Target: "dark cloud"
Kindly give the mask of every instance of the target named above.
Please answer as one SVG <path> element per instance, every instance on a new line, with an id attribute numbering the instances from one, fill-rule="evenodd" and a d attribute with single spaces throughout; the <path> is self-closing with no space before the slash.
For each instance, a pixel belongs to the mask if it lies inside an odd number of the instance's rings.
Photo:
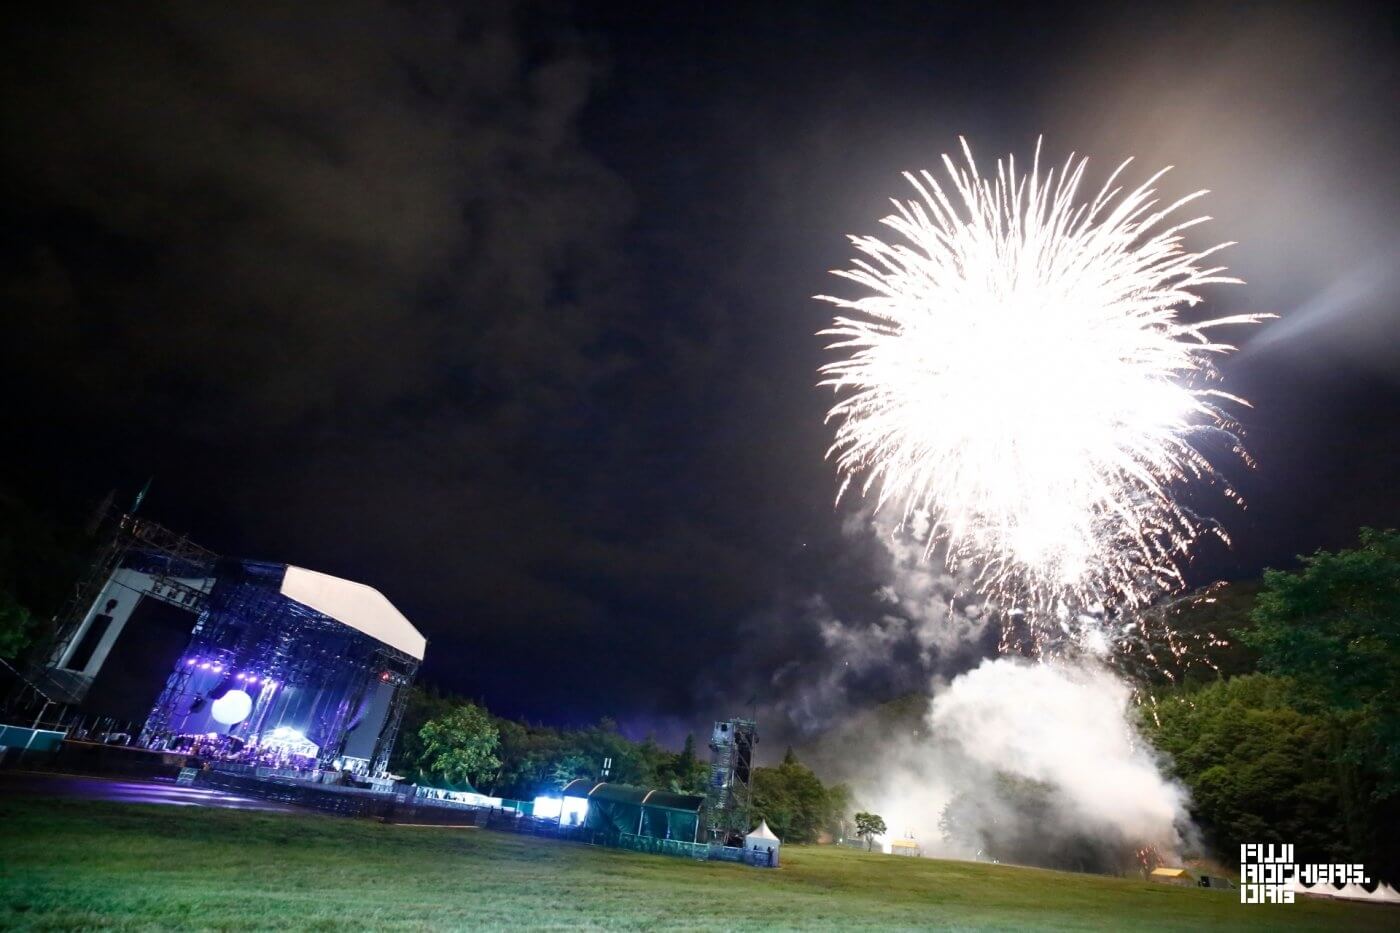
<path id="1" fill-rule="evenodd" d="M 608 67 L 593 45 L 548 9 L 525 4 L 472 8 L 362 4 L 215 12 L 174 4 L 31 19 L 10 36 L 3 121 L 10 342 L 6 389 L 38 398 L 37 406 L 8 413 L 7 433 L 35 451 L 20 467 L 49 473 L 30 487 L 97 498 L 107 485 L 157 477 L 148 509 L 224 551 L 292 560 L 380 585 L 432 638 L 428 675 L 508 710 L 565 719 L 693 706 L 694 672 L 772 587 L 771 536 L 745 510 L 771 476 L 758 465 L 765 427 L 737 419 L 732 396 L 711 412 L 721 354 L 744 352 L 686 309 L 654 309 L 638 293 L 623 234 L 634 207 L 629 188 L 580 141 L 580 118 Z"/>
<path id="2" fill-rule="evenodd" d="M 1335 544 L 1354 524 L 1396 522 L 1396 398 L 1383 347 L 1395 347 L 1394 282 L 1376 262 L 1394 247 L 1394 124 L 1385 9 L 1248 4 L 1137 17 L 1114 6 L 1038 4 L 1023 10 L 917 4 L 721 8 L 347 2 L 210 8 L 187 4 L 81 5 L 14 19 L 0 49 L 0 283 L 5 304 L 0 386 L 13 403 L 0 416 L 10 456 L 0 477 L 31 495 L 81 503 L 155 475 L 151 513 L 226 552 L 293 561 L 378 585 L 430 635 L 427 676 L 508 711 L 572 721 L 609 712 L 672 735 L 752 697 L 794 729 L 969 667 L 989 647 L 975 635 L 949 643 L 915 594 L 943 593 L 862 528 L 847 529 L 861 502 L 835 508 L 823 395 L 813 389 L 826 311 L 810 300 L 848 253 L 843 233 L 870 231 L 905 169 L 925 167 L 966 133 L 988 159 L 1046 135 L 1048 150 L 1178 163 L 1179 184 L 1213 187 L 1218 234 L 1245 240 L 1234 261 L 1251 284 L 1228 300 L 1291 313 L 1350 302 L 1370 328 L 1293 324 L 1303 336 L 1248 350 L 1231 375 L 1260 404 L 1246 426 L 1261 460 L 1251 513 L 1228 519 L 1238 549 L 1204 558 L 1198 573 L 1246 575 L 1294 551 Z"/>
<path id="3" fill-rule="evenodd" d="M 565 40 L 536 49 L 522 37 L 519 12 L 504 6 L 455 10 L 348 2 L 315 9 L 293 5 L 223 11 L 169 3 L 137 11 L 101 5 L 13 30 L 6 62 L 5 148 L 9 209 L 33 231 L 11 258 L 34 272 L 16 287 L 36 302 L 31 311 L 51 347 L 83 362 L 72 375 L 143 402 L 177 387 L 206 405 L 201 427 L 214 432 L 255 422 L 266 431 L 324 418 L 362 418 L 439 389 L 456 375 L 480 385 L 484 402 L 571 390 L 591 379 L 603 319 L 571 306 L 612 268 L 610 247 L 629 207 L 622 183 L 578 146 L 573 128 L 596 67 Z"/>
<path id="4" fill-rule="evenodd" d="M 509 605 L 507 621 L 576 618 L 583 609 L 569 590 L 541 580 L 536 542 L 566 550 L 577 545 L 563 485 L 576 463 L 550 463 L 552 454 L 595 429 L 597 395 L 631 364 L 624 336 L 634 328 L 619 274 L 619 234 L 632 208 L 626 186 L 578 143 L 578 117 L 602 71 L 597 58 L 566 25 L 525 6 L 349 3 L 216 10 L 169 3 L 118 9 L 104 4 L 32 17 L 10 32 L 4 59 L 3 157 L 6 213 L 7 389 L 36 399 L 38 408 L 10 412 L 15 434 L 48 446 L 35 458 L 71 472 L 81 485 L 128 482 L 145 471 L 158 475 L 154 500 L 218 545 L 354 571 L 432 613 L 428 631 L 479 634 Z"/>

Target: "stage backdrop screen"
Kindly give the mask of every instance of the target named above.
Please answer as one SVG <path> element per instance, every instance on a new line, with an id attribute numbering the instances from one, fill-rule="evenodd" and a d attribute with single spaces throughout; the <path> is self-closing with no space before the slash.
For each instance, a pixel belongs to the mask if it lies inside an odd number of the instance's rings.
<path id="1" fill-rule="evenodd" d="M 190 611 L 144 596 L 136 606 L 98 673 L 83 705 L 85 713 L 132 721 L 139 727 L 146 719 L 188 643 L 197 617 Z"/>

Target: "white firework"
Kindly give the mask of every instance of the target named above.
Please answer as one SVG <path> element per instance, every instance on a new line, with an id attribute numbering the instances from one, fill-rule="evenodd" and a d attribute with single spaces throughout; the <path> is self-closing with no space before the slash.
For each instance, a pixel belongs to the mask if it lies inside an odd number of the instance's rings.
<path id="1" fill-rule="evenodd" d="M 1125 194 L 1117 182 L 1125 161 L 1091 199 L 1078 196 L 1088 160 L 1071 158 L 1041 178 L 1038 145 L 1031 172 L 1018 175 L 1013 158 L 998 163 L 994 178 L 982 178 L 964 140 L 965 169 L 942 157 L 952 184 L 947 191 L 927 172 L 905 175 L 920 197 L 899 202 L 883 223 L 900 236 L 893 244 L 871 236 L 850 237 L 860 255 L 839 276 L 864 288 L 857 299 L 818 296 L 845 310 L 826 331 L 841 358 L 822 366 L 822 382 L 840 395 L 827 419 L 838 423 L 830 452 L 843 476 L 842 493 L 859 477 L 863 493 L 902 510 L 902 524 L 915 523 L 930 550 L 943 543 L 950 564 L 966 562 L 979 571 L 979 587 L 1001 607 L 1040 613 L 1107 604 L 1138 605 L 1181 583 L 1178 561 L 1202 532 L 1224 533 L 1177 504 L 1172 488 L 1181 481 L 1219 479 L 1199 446 L 1207 433 L 1222 437 L 1237 456 L 1245 457 L 1222 405 L 1245 402 L 1216 388 L 1215 357 L 1235 349 L 1206 335 L 1220 325 L 1256 322 L 1269 315 L 1245 314 L 1188 324 L 1177 312 L 1200 301 L 1199 286 L 1240 282 L 1206 261 L 1230 242 L 1194 252 L 1184 246 L 1183 231 L 1210 218 L 1169 219 L 1204 190 L 1161 206 L 1153 186 L 1167 169 Z"/>

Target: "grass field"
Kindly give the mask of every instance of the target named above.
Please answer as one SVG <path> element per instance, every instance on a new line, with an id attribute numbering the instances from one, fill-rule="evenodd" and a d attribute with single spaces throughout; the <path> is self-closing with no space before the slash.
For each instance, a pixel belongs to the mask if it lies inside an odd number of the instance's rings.
<path id="1" fill-rule="evenodd" d="M 522 928 L 850 929 L 854 927 L 959 929 L 1160 930 L 1397 929 L 1400 910 L 1376 905 L 1309 902 L 1276 906 L 1242 906 L 1232 893 L 1168 887 L 1133 881 L 970 863 L 901 858 L 822 847 L 793 847 L 784 852 L 784 868 L 773 871 L 620 852 L 478 830 L 395 826 L 327 816 L 130 805 L 11 796 L 0 800 L 0 927 L 43 929 L 233 929 L 392 930 Z"/>

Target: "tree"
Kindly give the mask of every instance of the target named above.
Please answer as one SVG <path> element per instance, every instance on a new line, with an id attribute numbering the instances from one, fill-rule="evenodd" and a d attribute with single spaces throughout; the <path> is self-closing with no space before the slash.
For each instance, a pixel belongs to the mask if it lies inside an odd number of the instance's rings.
<path id="1" fill-rule="evenodd" d="M 398 739 L 388 766 L 393 773 L 410 777 L 430 770 L 424 751 L 424 743 L 419 733 L 425 724 L 433 719 L 447 715 L 462 700 L 442 694 L 429 686 L 417 685 L 410 687 Z"/>
<path id="2" fill-rule="evenodd" d="M 687 735 L 682 751 L 677 754 L 662 752 L 657 760 L 656 771 L 657 786 L 666 788 L 673 792 L 693 794 L 702 796 L 706 793 L 709 776 L 709 765 L 698 758 L 695 752 L 695 743 L 693 735 Z"/>
<path id="3" fill-rule="evenodd" d="M 607 719 L 584 729 L 562 729 L 491 716 L 465 699 L 426 686 L 411 688 L 398 744 L 390 763 L 394 772 L 426 781 L 461 780 L 462 768 L 458 766 L 449 779 L 443 768 L 462 756 L 455 753 L 442 760 L 443 751 L 465 744 L 447 734 L 457 727 L 444 730 L 461 707 L 476 709 L 496 731 L 494 744 L 488 743 L 489 757 L 464 766 L 470 782 L 489 795 L 528 800 L 539 794 L 555 793 L 574 778 L 602 779 L 602 762 L 612 759 L 609 781 L 704 795 L 708 778 L 708 765 L 697 757 L 693 738 L 679 754 L 660 747 L 652 738 L 636 743 L 621 733 L 615 722 Z"/>
<path id="4" fill-rule="evenodd" d="M 876 814 L 862 811 L 854 815 L 857 835 L 866 840 L 868 852 L 872 849 L 874 836 L 882 835 L 887 832 L 887 827 L 882 817 Z"/>
<path id="5" fill-rule="evenodd" d="M 43 643 L 51 631 L 51 617 L 60 610 L 72 592 L 73 581 L 79 577 L 94 543 L 76 522 L 37 511 L 0 486 L 0 658 L 15 658 L 27 650 Z"/>
<path id="6" fill-rule="evenodd" d="M 497 753 L 502 763 L 490 782 L 491 794 L 514 798 L 528 799 L 542 793 L 557 791 L 566 783 L 576 777 L 594 777 L 597 763 L 588 758 L 568 734 L 555 728 L 498 718 L 496 723 L 500 733 L 500 743 Z"/>
<path id="7" fill-rule="evenodd" d="M 842 782 L 827 787 L 827 816 L 823 829 L 833 839 L 844 838 L 848 825 L 847 820 L 851 812 L 853 795 L 850 787 Z"/>
<path id="8" fill-rule="evenodd" d="M 10 659 L 15 657 L 29 645 L 35 624 L 32 615 L 5 589 L 0 589 L 0 658 Z"/>
<path id="9" fill-rule="evenodd" d="M 1152 715 L 1144 716 L 1143 729 L 1157 747 L 1170 756 L 1172 770 L 1191 791 L 1191 810 L 1213 850 L 1229 861 L 1243 842 L 1295 844 L 1299 862 L 1350 862 L 1341 810 L 1333 752 L 1336 736 L 1327 716 L 1294 708 L 1295 684 L 1285 679 L 1256 674 L 1238 677 L 1193 691 L 1170 691 L 1158 697 Z"/>
<path id="10" fill-rule="evenodd" d="M 556 788 L 561 789 L 574 780 L 585 777 L 591 778 L 595 773 L 593 766 L 584 756 L 577 754 L 568 754 L 559 758 L 552 763 L 550 769 L 550 782 Z"/>
<path id="11" fill-rule="evenodd" d="M 611 759 L 611 770 L 606 778 L 609 782 L 639 786 L 655 786 L 655 744 L 648 748 L 645 743 L 635 743 L 622 734 L 617 722 L 605 716 L 593 727 L 563 734 L 564 744 L 570 751 L 580 754 L 595 767 L 601 767 L 605 759 Z"/>
<path id="12" fill-rule="evenodd" d="M 454 708 L 449 712 L 424 724 L 418 733 L 423 745 L 423 759 L 427 764 L 427 770 L 440 774 L 453 782 L 472 783 L 493 775 L 501 764 L 495 753 L 499 743 L 499 731 L 489 714 L 475 704 L 465 703 Z"/>
<path id="13" fill-rule="evenodd" d="M 1320 551 L 1303 559 L 1298 573 L 1268 570 L 1253 615 L 1254 629 L 1245 636 L 1248 643 L 1260 652 L 1262 669 L 1291 678 L 1301 690 L 1299 700 L 1317 709 L 1329 709 L 1352 719 L 1344 756 L 1350 763 L 1371 767 L 1377 779 L 1372 794 L 1377 801 L 1400 794 L 1400 532 L 1361 529 L 1359 548 L 1332 553 Z"/>
<path id="14" fill-rule="evenodd" d="M 1400 822 L 1400 532 L 1361 529 L 1358 547 L 1333 553 L 1320 551 L 1302 559 L 1298 572 L 1268 571 L 1253 616 L 1254 627 L 1245 640 L 1259 652 L 1261 669 L 1288 677 L 1297 688 L 1291 702 L 1299 709 L 1324 719 L 1330 728 L 1331 779 L 1339 797 L 1350 860 L 1363 862 L 1381 878 L 1400 879 L 1400 843 L 1390 828 Z"/>
<path id="15" fill-rule="evenodd" d="M 677 766 L 678 770 L 685 771 L 693 768 L 697 761 L 697 757 L 695 751 L 695 740 L 693 734 L 687 734 L 682 751 L 678 757 L 677 762 Z"/>
<path id="16" fill-rule="evenodd" d="M 820 834 L 833 820 L 833 800 L 828 790 L 811 770 L 797 759 L 792 750 L 788 749 L 781 764 L 775 768 L 755 768 L 752 775 L 754 821 L 765 820 L 784 842 L 802 843 L 816 842 Z M 844 804 L 844 799 L 835 802 Z"/>

